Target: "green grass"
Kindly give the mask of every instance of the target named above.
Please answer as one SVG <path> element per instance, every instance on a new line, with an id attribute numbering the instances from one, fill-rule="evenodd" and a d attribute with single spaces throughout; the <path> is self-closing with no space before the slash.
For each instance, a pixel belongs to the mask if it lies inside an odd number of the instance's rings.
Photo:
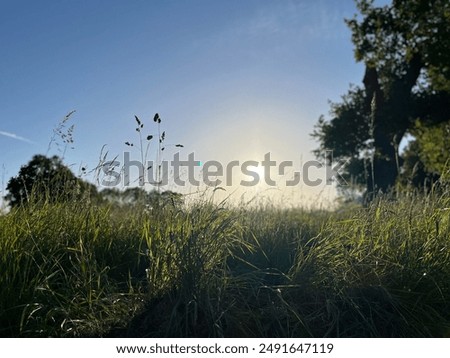
<path id="1" fill-rule="evenodd" d="M 97 337 L 101 336 L 124 337 L 445 337 L 450 335 L 450 196 L 447 188 L 427 195 L 407 195 L 397 200 L 380 198 L 368 207 L 332 212 L 270 208 L 226 208 L 203 202 L 188 208 L 167 207 L 149 211 L 142 207 L 118 207 L 90 204 L 86 201 L 66 203 L 33 203 L 26 208 L 14 209 L 0 218 L 0 337 Z"/>

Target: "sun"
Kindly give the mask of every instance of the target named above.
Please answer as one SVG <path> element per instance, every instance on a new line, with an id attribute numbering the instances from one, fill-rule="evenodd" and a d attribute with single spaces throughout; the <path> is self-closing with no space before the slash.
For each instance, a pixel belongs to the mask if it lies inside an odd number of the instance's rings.
<path id="1" fill-rule="evenodd" d="M 265 182 L 264 175 L 265 177 L 265 172 L 264 167 L 259 164 L 260 165 L 250 166 L 247 167 L 248 171 L 253 173 L 252 178 L 252 179 L 256 181 L 255 183 L 255 186 L 259 187 L 260 186 Z M 256 180 L 255 175 L 257 175 L 257 180 Z M 248 177 L 245 179 L 250 179 L 250 177 Z"/>
<path id="2" fill-rule="evenodd" d="M 265 170 L 265 168 L 263 166 L 259 165 L 258 166 L 254 166 L 250 167 L 251 170 L 259 176 L 259 182 L 260 184 L 264 182 Z"/>

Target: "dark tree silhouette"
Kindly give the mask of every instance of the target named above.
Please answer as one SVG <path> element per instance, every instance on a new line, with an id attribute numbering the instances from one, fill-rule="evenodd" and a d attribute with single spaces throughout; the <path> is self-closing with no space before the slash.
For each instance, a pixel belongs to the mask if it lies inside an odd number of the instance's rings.
<path id="1" fill-rule="evenodd" d="M 87 195 L 97 198 L 97 191 L 95 186 L 82 180 L 74 175 L 69 168 L 64 165 L 60 159 L 56 156 L 49 158 L 43 155 L 35 155 L 27 165 L 22 166 L 17 176 L 10 179 L 7 185 L 8 194 L 4 197 L 9 203 L 11 207 L 26 205 L 31 202 L 43 201 L 48 202 L 58 202 L 72 200 L 78 200 Z"/>
<path id="2" fill-rule="evenodd" d="M 101 191 L 100 194 L 103 198 L 114 205 L 123 206 L 145 206 L 152 209 L 157 209 L 167 207 L 178 208 L 184 203 L 183 195 L 169 190 L 160 192 L 153 190 L 149 192 L 141 187 L 132 187 L 124 189 L 123 191 L 115 188 L 108 188 Z"/>
<path id="3" fill-rule="evenodd" d="M 450 40 L 450 2 L 446 0 L 394 0 L 392 4 L 376 8 L 371 0 L 356 1 L 360 14 L 346 21 L 352 32 L 352 41 L 355 47 L 355 60 L 364 62 L 366 69 L 363 81 L 364 87 L 352 87 L 342 98 L 342 103 L 332 103 L 330 113 L 332 118 L 328 120 L 321 116 L 312 135 L 319 141 L 320 146 L 314 153 L 320 158 L 327 150 L 332 150 L 335 158 L 348 159 L 350 164 L 346 168 L 345 176 L 350 181 L 365 188 L 369 196 L 378 191 L 386 191 L 394 185 L 398 176 L 401 172 L 402 160 L 399 156 L 399 145 L 404 135 L 414 127 L 418 119 L 427 126 L 450 120 Z"/>

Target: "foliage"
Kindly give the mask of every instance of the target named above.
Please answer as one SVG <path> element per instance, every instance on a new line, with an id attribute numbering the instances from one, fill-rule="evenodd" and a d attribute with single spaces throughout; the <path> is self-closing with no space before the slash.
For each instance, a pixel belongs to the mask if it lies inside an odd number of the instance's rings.
<path id="1" fill-rule="evenodd" d="M 411 190 L 415 188 L 425 189 L 425 190 L 435 183 L 439 178 L 436 174 L 428 173 L 424 165 L 419 156 L 419 152 L 420 148 L 417 140 L 412 140 L 405 149 L 402 156 L 404 161 L 403 163 L 401 176 L 399 182 L 399 184 L 407 190 Z"/>
<path id="2" fill-rule="evenodd" d="M 154 190 L 147 192 L 143 187 L 131 187 L 124 190 L 123 191 L 115 188 L 109 188 L 103 189 L 100 193 L 101 196 L 110 203 L 119 206 L 137 206 L 149 208 L 159 208 L 167 206 L 177 207 L 181 207 L 184 201 L 182 194 L 177 193 L 169 190 L 161 192 Z"/>
<path id="3" fill-rule="evenodd" d="M 365 187 L 370 195 L 379 190 L 385 192 L 394 185 L 397 177 L 401 172 L 402 160 L 399 156 L 399 145 L 406 132 L 412 130 L 417 120 L 428 125 L 449 121 L 447 109 L 450 103 L 450 45 L 447 39 L 450 38 L 450 2 L 442 0 L 427 1 L 423 0 L 406 1 L 402 0 L 394 0 L 392 4 L 381 7 L 374 7 L 373 1 L 361 0 L 356 2 L 361 16 L 346 21 L 352 32 L 352 40 L 355 47 L 355 59 L 365 63 L 366 69 L 363 81 L 364 87 L 354 86 L 342 98 L 342 102 L 331 104 L 331 120 L 320 118 L 312 135 L 319 141 L 320 146 L 315 152 L 319 157 L 328 149 L 333 150 L 334 157 L 348 159 L 350 163 L 347 167 L 345 174 L 350 181 Z M 421 161 L 429 158 L 421 156 Z"/>
<path id="4" fill-rule="evenodd" d="M 56 155 L 50 158 L 42 155 L 35 155 L 27 165 L 22 166 L 17 176 L 10 179 L 6 188 L 9 191 L 5 198 L 9 202 L 10 206 L 15 207 L 25 205 L 32 201 L 41 201 L 58 202 L 74 200 L 80 200 L 84 196 L 93 197 L 97 197 L 97 190 L 93 185 L 83 181 L 75 176 L 62 162 Z"/>
<path id="5" fill-rule="evenodd" d="M 442 183 L 448 180 L 449 166 L 450 141 L 449 132 L 449 123 L 442 123 L 435 125 L 425 125 L 418 121 L 412 131 L 414 135 L 415 139 L 409 142 L 402 155 L 404 161 L 401 176 L 399 181 L 401 185 L 417 188 L 429 189 L 435 183 L 440 182 Z"/>
<path id="6" fill-rule="evenodd" d="M 413 132 L 416 137 L 416 141 L 418 145 L 418 153 L 421 161 L 425 166 L 426 172 L 442 175 L 445 171 L 449 169 L 450 137 L 450 122 L 438 124 L 433 126 L 426 126 L 419 122 L 417 122 Z"/>

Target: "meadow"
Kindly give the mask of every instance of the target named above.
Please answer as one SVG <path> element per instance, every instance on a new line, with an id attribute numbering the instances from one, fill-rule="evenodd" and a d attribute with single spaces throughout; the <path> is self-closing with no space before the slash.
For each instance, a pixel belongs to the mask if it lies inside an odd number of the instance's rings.
<path id="1" fill-rule="evenodd" d="M 88 199 L 59 203 L 37 200 L 0 216 L 0 336 L 6 337 L 450 337 L 450 187 L 443 186 L 427 193 L 406 193 L 395 198 L 379 197 L 367 206 L 328 211 L 276 208 L 269 205 L 239 208 L 215 204 L 207 200 L 188 206 L 162 205 L 151 209 L 137 205 L 93 204 Z"/>

